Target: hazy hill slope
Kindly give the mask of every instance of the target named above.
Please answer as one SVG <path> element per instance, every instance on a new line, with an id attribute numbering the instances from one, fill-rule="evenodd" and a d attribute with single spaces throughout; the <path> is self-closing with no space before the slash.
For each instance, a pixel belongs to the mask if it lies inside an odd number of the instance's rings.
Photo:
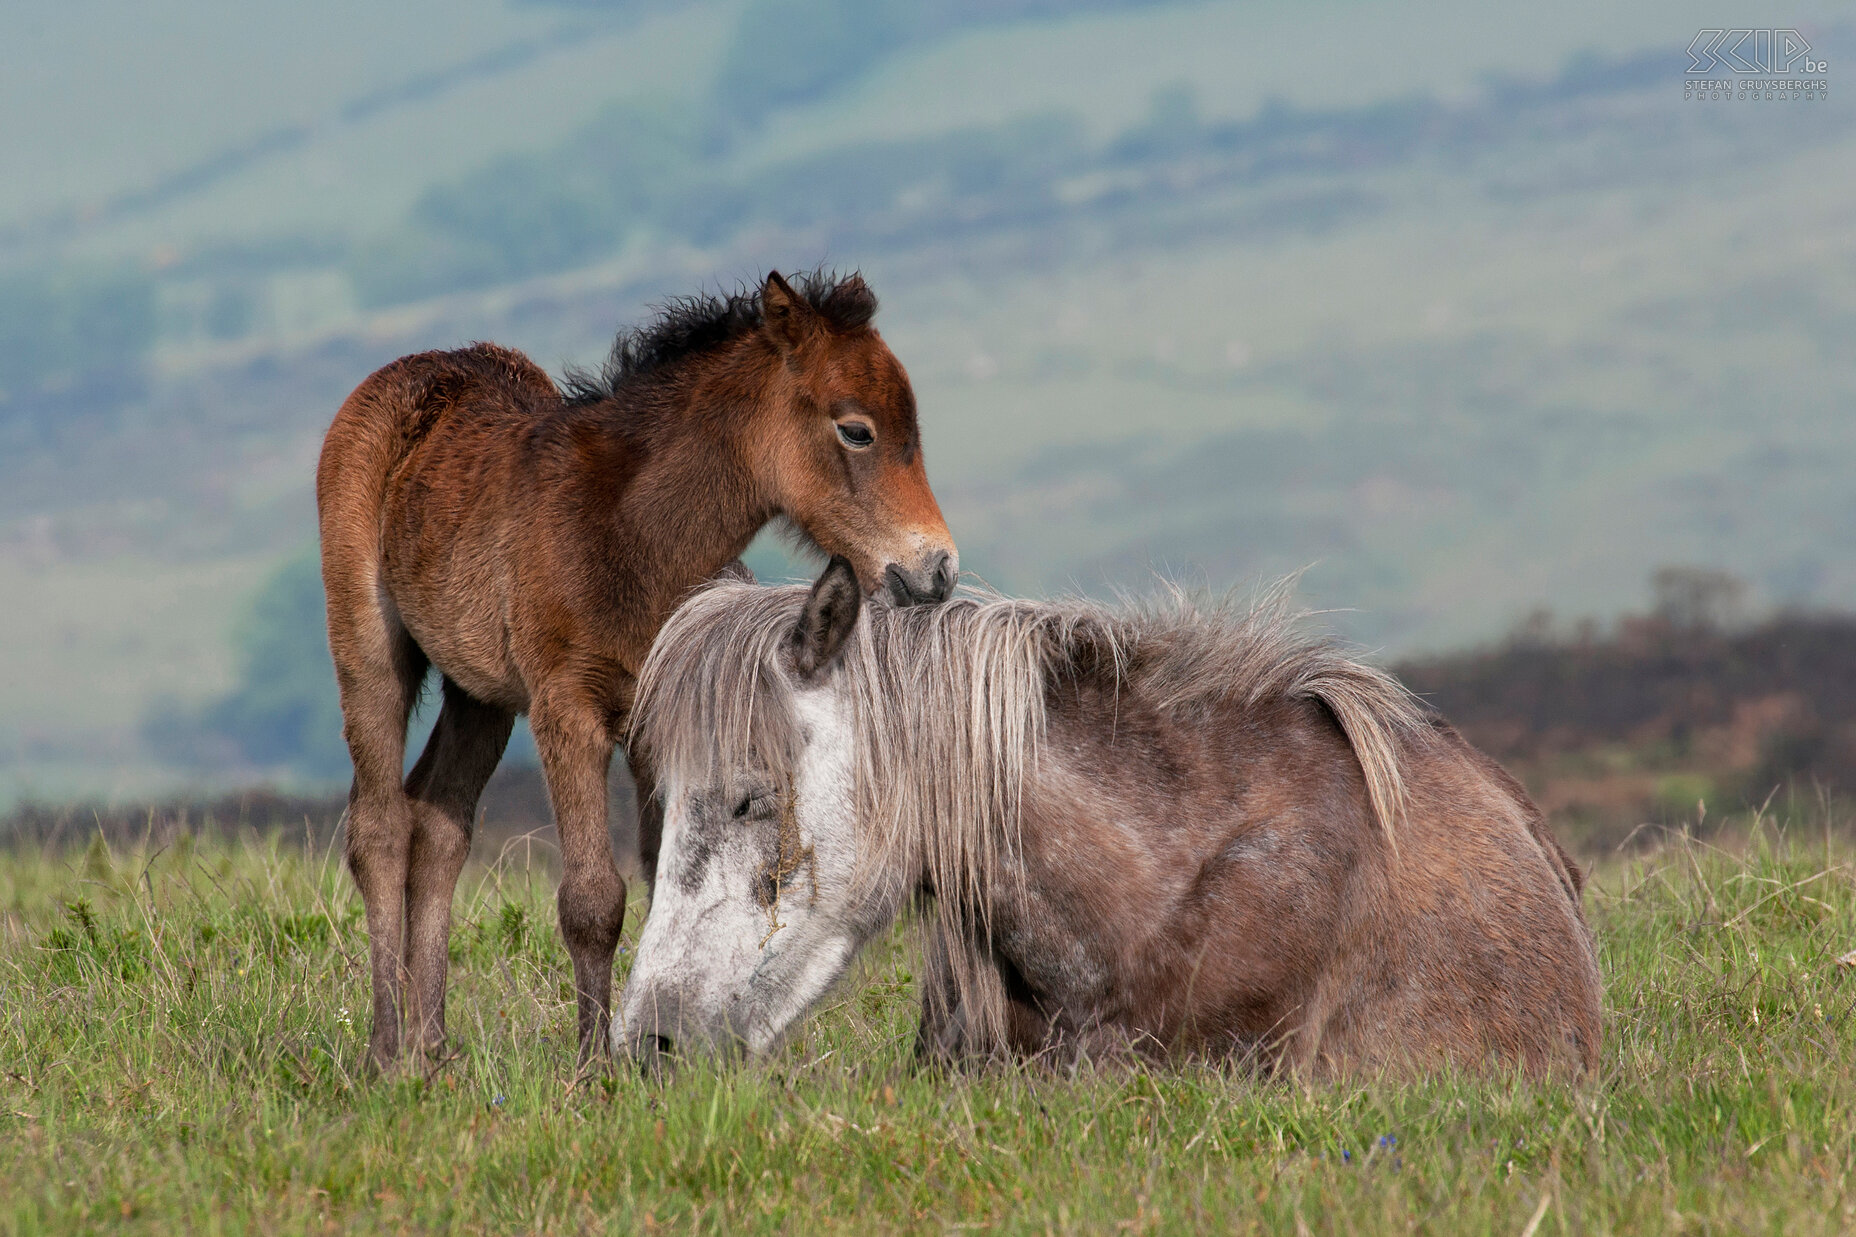
<path id="1" fill-rule="evenodd" d="M 980 65 L 1039 29 L 1050 46 L 1093 46 L 1105 30 L 1172 29 L 1196 5 L 973 30 L 896 50 L 889 66 L 770 116 L 763 133 L 692 156 L 629 207 L 583 176 L 603 137 L 597 124 L 567 123 L 521 155 L 536 193 L 490 198 L 500 161 L 441 175 L 420 200 L 472 202 L 453 238 L 524 232 L 522 210 L 587 192 L 635 229 L 624 248 L 518 256 L 502 275 L 449 266 L 453 292 L 363 312 L 351 298 L 322 315 L 156 339 L 147 360 L 0 396 L 0 592 L 31 591 L 36 603 L 0 614 L 0 776 L 13 785 L 142 785 L 162 776 L 139 729 L 158 695 L 199 706 L 232 686 L 232 628 L 264 570 L 311 537 L 310 476 L 319 435 L 340 397 L 371 369 L 402 352 L 488 336 L 532 350 L 546 365 L 588 360 L 653 298 L 824 257 L 864 267 L 886 302 L 881 325 L 917 379 L 932 474 L 969 566 L 1014 591 L 1142 584 L 1156 565 L 1219 586 L 1313 564 L 1305 590 L 1354 634 L 1399 652 L 1489 636 L 1542 599 L 1566 612 L 1613 613 L 1658 562 L 1701 561 L 1746 575 L 1764 600 L 1856 605 L 1856 569 L 1842 550 L 1856 524 L 1847 478 L 1856 466 L 1856 365 L 1843 346 L 1856 322 L 1856 230 L 1849 225 L 1856 128 L 1837 106 L 1699 109 L 1680 103 L 1681 45 L 1562 61 L 1549 73 L 1357 103 L 1276 104 L 1234 114 L 1213 86 L 1165 87 L 1176 64 L 1147 52 L 1134 71 L 1161 85 L 1127 115 L 1068 106 L 1063 89 L 1012 96 L 1006 114 L 832 130 L 832 119 L 905 104 L 884 91 L 957 53 Z M 180 297 L 249 287 L 311 291 L 355 278 L 372 245 L 448 236 L 412 207 L 389 228 L 277 255 L 190 257 L 150 275 L 168 314 Z M 735 36 L 718 8 L 713 54 Z M 1836 56 L 1848 29 L 1816 34 Z"/>

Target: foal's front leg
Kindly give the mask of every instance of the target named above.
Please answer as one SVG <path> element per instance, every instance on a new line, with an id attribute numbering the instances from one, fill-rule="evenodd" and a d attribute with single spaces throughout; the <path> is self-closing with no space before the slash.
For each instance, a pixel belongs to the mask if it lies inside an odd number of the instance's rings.
<path id="1" fill-rule="evenodd" d="M 626 890 L 612 853 L 607 814 L 607 777 L 613 745 L 604 710 L 584 700 L 549 694 L 538 696 L 531 710 L 531 723 L 553 807 L 562 851 L 562 877 L 558 892 L 558 912 L 563 939 L 574 965 L 581 1060 L 588 1060 L 606 1044 L 609 1032 L 613 960 L 624 917 Z"/>

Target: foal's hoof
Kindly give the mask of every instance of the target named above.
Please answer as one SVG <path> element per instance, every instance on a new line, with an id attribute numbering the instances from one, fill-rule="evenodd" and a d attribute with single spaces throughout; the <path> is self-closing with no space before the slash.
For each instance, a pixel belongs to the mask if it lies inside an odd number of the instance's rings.
<path id="1" fill-rule="evenodd" d="M 371 1075 L 383 1082 L 408 1081 L 420 1081 L 430 1084 L 463 1054 L 449 1048 L 442 1040 L 436 1044 L 407 1047 L 403 1050 L 384 1050 L 370 1046 L 366 1062 Z"/>
<path id="2" fill-rule="evenodd" d="M 446 1069 L 464 1056 L 461 1051 L 451 1049 L 444 1041 L 431 1045 L 423 1046 L 410 1057 L 407 1063 L 409 1075 L 417 1075 L 429 1084 L 439 1077 Z"/>
<path id="3" fill-rule="evenodd" d="M 384 1044 L 371 1041 L 364 1062 L 365 1069 L 371 1076 L 385 1080 L 395 1077 L 400 1070 L 402 1059 L 397 1043 Z"/>

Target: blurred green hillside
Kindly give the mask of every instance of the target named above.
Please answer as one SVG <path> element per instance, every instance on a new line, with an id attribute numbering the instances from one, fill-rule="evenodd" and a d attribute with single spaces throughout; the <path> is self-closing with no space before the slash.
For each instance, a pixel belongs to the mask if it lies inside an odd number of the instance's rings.
<path id="1" fill-rule="evenodd" d="M 318 677 L 310 483 L 321 432 L 343 395 L 373 368 L 405 352 L 495 337 L 558 367 L 597 360 L 615 330 L 664 296 L 824 261 L 863 268 L 885 302 L 879 323 L 918 385 L 932 476 L 969 568 L 1008 591 L 1141 587 L 1157 571 L 1220 588 L 1312 565 L 1303 591 L 1353 637 L 1401 655 L 1491 638 L 1538 604 L 1603 618 L 1635 602 L 1653 567 L 1686 562 L 1746 578 L 1754 606 L 1856 607 L 1855 229 L 1856 123 L 1845 101 L 1684 101 L 1687 7 L 1185 3 L 1146 0 L 559 2 L 296 6 L 218 3 L 163 9 L 26 0 L 1 78 L 0 226 L 0 613 L 0 797 L 136 794 L 185 782 L 325 778 L 341 764 Z M 1856 46 L 1856 28 L 1823 4 L 1790 15 L 1836 72 Z M 771 542 L 757 553 L 762 572 L 803 569 Z"/>

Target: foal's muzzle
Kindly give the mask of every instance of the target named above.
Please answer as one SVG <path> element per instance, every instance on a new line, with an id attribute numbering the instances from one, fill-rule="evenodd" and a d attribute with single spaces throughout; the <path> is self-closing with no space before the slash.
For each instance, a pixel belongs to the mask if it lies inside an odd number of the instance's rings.
<path id="1" fill-rule="evenodd" d="M 957 574 L 950 554 L 943 550 L 935 553 L 922 568 L 914 572 L 905 571 L 899 564 L 891 563 L 885 571 L 884 582 L 893 601 L 900 606 L 941 603 L 951 595 Z"/>

